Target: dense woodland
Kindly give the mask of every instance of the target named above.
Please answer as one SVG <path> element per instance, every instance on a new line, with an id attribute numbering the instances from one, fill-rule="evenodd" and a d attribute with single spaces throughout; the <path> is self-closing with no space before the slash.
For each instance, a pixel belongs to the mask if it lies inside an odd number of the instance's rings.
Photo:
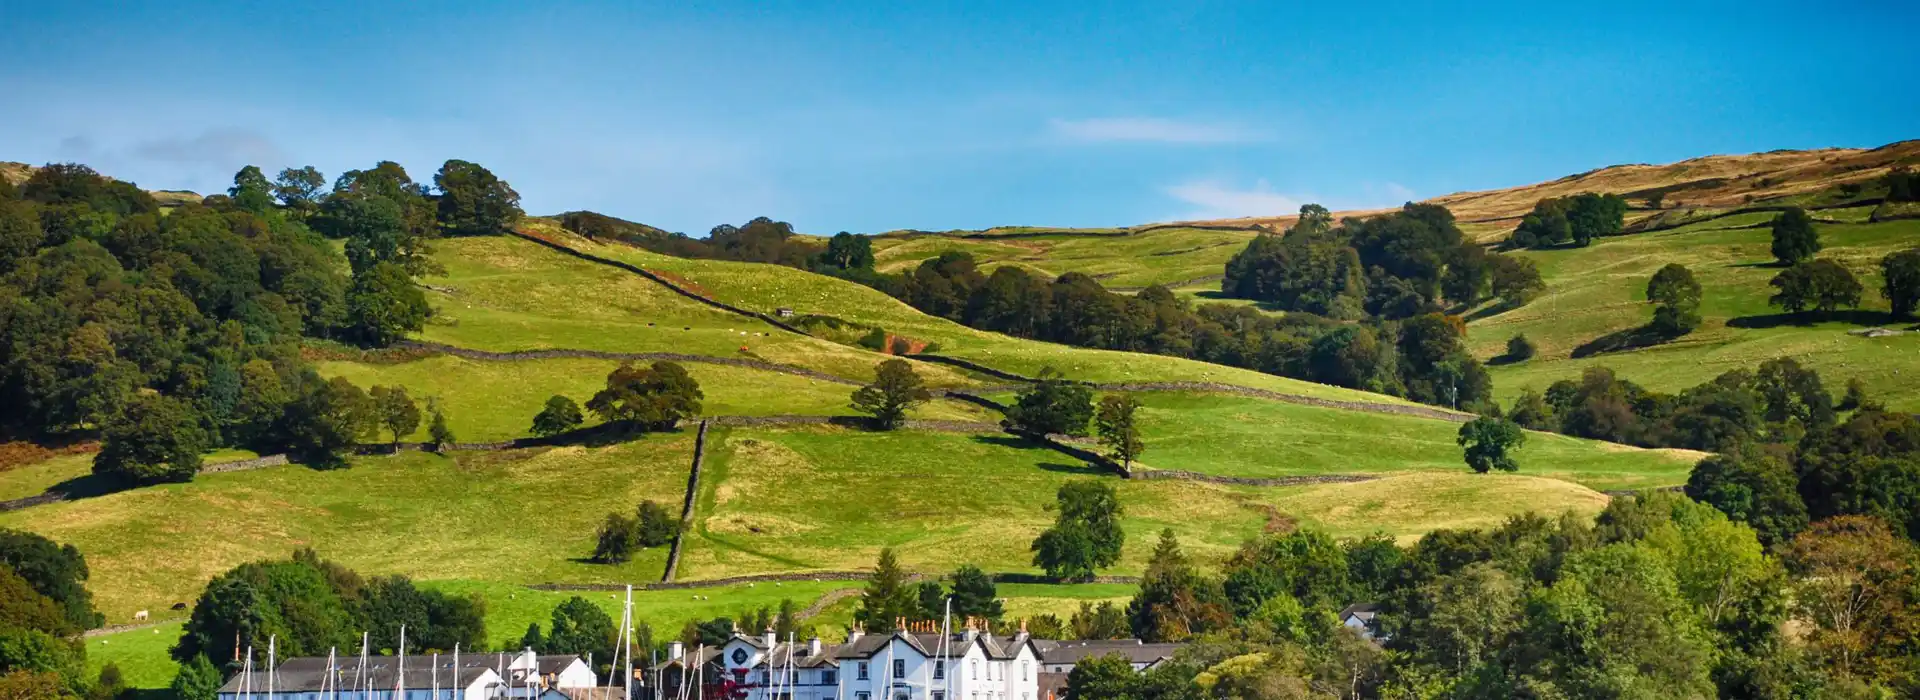
<path id="1" fill-rule="evenodd" d="M 49 164 L 17 187 L 0 182 L 0 436 L 50 441 L 97 435 L 103 440 L 95 471 L 114 480 L 148 482 L 189 478 L 198 468 L 201 453 L 218 445 L 297 453 L 319 464 L 337 463 L 339 454 L 360 439 L 390 429 L 397 439 L 419 425 L 419 410 L 401 388 L 369 393 L 341 379 L 323 380 L 300 355 L 303 342 L 385 345 L 418 328 L 431 311 L 414 278 L 432 272 L 431 241 L 440 236 L 496 233 L 520 217 L 517 193 L 481 166 L 455 159 L 436 172 L 433 186 L 417 183 L 395 162 L 343 173 L 331 185 L 313 168 L 286 169 L 273 181 L 252 165 L 237 173 L 230 192 L 163 212 L 145 191 L 74 164 Z"/>

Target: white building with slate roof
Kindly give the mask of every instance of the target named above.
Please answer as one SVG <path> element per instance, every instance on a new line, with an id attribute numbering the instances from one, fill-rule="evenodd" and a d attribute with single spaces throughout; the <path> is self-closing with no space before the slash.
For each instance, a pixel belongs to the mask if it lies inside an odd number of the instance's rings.
<path id="1" fill-rule="evenodd" d="M 971 624 L 946 636 L 936 631 L 898 631 L 888 634 L 864 634 L 856 630 L 843 645 L 823 645 L 817 638 L 789 644 L 769 632 L 758 636 L 736 635 L 722 647 L 716 661 L 747 700 L 1038 700 L 1038 679 L 1041 668 L 1038 646 L 1023 631 L 1009 638 L 998 638 L 983 629 L 985 624 Z"/>

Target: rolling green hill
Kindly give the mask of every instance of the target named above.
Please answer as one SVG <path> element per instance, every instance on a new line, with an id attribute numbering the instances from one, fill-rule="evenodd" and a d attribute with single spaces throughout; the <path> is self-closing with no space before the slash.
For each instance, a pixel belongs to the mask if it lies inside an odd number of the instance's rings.
<path id="1" fill-rule="evenodd" d="M 1669 230 L 1605 238 L 1586 248 L 1517 252 L 1537 262 L 1548 288 L 1544 295 L 1523 307 L 1472 320 L 1468 325 L 1472 347 L 1483 359 L 1501 355 L 1508 337 L 1523 333 L 1540 347 L 1540 355 L 1526 362 L 1491 367 L 1497 394 L 1506 400 L 1524 389 L 1544 390 L 1554 380 L 1576 377 L 1586 367 L 1605 366 L 1648 388 L 1670 392 L 1696 385 L 1730 369 L 1752 368 L 1772 357 L 1791 357 L 1820 371 L 1830 387 L 1837 388 L 1849 378 L 1859 378 L 1890 408 L 1920 411 L 1920 373 L 1912 359 L 1920 352 L 1920 333 L 1868 339 L 1847 331 L 1883 326 L 1896 329 L 1908 326 L 1888 318 L 1886 301 L 1880 297 L 1879 259 L 1889 253 L 1920 244 L 1920 220 L 1816 225 L 1826 248 L 1818 256 L 1844 263 L 1867 289 L 1862 310 L 1833 320 L 1801 321 L 1766 303 L 1773 290 L 1767 283 L 1779 270 L 1771 266 L 1769 222 L 1775 213 L 1757 212 L 1715 218 Z M 1675 341 L 1640 349 L 1587 354 L 1581 346 L 1639 327 L 1652 317 L 1645 299 L 1646 282 L 1656 270 L 1670 262 L 1688 266 L 1703 287 L 1702 327 Z"/>

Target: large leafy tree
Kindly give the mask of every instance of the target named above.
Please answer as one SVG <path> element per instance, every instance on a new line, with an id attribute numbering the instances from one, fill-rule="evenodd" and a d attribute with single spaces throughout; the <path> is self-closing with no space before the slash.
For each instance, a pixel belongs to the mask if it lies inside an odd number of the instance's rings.
<path id="1" fill-rule="evenodd" d="M 1094 412 L 1091 387 L 1065 380 L 1050 368 L 1044 368 L 1040 374 L 1039 381 L 1022 391 L 1005 413 L 1012 428 L 1031 434 L 1040 435 L 1061 434 L 1084 437 Z"/>
<path id="2" fill-rule="evenodd" d="M 908 409 L 931 399 L 931 394 L 910 363 L 899 359 L 884 360 L 876 366 L 875 378 L 873 382 L 854 391 L 851 397 L 851 406 L 872 416 L 877 424 L 884 430 L 893 430 L 903 425 Z"/>
<path id="3" fill-rule="evenodd" d="M 1129 394 L 1116 394 L 1104 397 L 1095 413 L 1094 420 L 1097 434 L 1102 445 L 1108 449 L 1112 457 L 1120 461 L 1123 470 L 1130 471 L 1132 463 L 1146 448 L 1140 436 L 1136 415 L 1141 405 L 1138 399 Z"/>
<path id="4" fill-rule="evenodd" d="M 543 650 L 548 653 L 590 655 L 597 659 L 612 659 L 618 640 L 618 631 L 615 623 L 605 610 L 582 597 L 574 595 L 553 610 Z"/>
<path id="5" fill-rule="evenodd" d="M 1771 222 L 1771 251 L 1779 265 L 1796 265 L 1809 260 L 1823 248 L 1811 217 L 1803 208 L 1791 207 Z"/>
<path id="6" fill-rule="evenodd" d="M 1768 284 L 1778 290 L 1769 300 L 1770 304 L 1781 307 L 1792 314 L 1810 310 L 1831 313 L 1842 306 L 1854 307 L 1859 305 L 1864 288 L 1847 268 L 1831 260 L 1820 259 L 1794 265 L 1775 276 Z"/>
<path id="7" fill-rule="evenodd" d="M 1531 260 L 1510 255 L 1494 255 L 1489 260 L 1491 293 L 1505 304 L 1515 307 L 1525 305 L 1546 288 L 1536 266 Z"/>
<path id="8" fill-rule="evenodd" d="M 437 204 L 438 222 L 447 232 L 456 235 L 492 235 L 508 230 L 523 214 L 518 193 L 483 166 L 463 160 L 447 160 L 433 178 L 440 195 Z"/>
<path id="9" fill-rule="evenodd" d="M 400 441 L 418 429 L 422 417 L 418 406 L 403 386 L 374 386 L 369 391 L 370 407 L 379 426 L 387 430 L 393 438 L 393 445 L 397 449 Z"/>
<path id="10" fill-rule="evenodd" d="M 1583 193 L 1570 198 L 1566 214 L 1569 225 L 1569 231 L 1575 243 L 1583 247 L 1589 245 L 1595 238 L 1617 234 L 1621 230 L 1626 206 L 1625 200 L 1617 195 L 1611 194 Z"/>
<path id="11" fill-rule="evenodd" d="M 102 624 L 105 618 L 93 608 L 92 596 L 86 585 L 91 574 L 85 558 L 74 545 L 59 545 L 37 534 L 0 527 L 0 566 L 10 569 L 29 584 L 35 591 L 51 600 L 59 608 L 72 629 L 91 629 Z"/>
<path id="12" fill-rule="evenodd" d="M 1649 281 L 1646 292 L 1649 303 L 1656 305 L 1652 326 L 1656 331 L 1669 336 L 1683 335 L 1698 327 L 1700 320 L 1698 309 L 1701 300 L 1702 288 L 1689 269 L 1677 263 L 1670 263 L 1656 272 Z"/>
<path id="13" fill-rule="evenodd" d="M 1122 509 L 1113 486 L 1098 480 L 1079 480 L 1062 484 L 1056 495 L 1056 522 L 1033 542 L 1034 564 L 1043 568 L 1054 578 L 1064 580 L 1090 580 L 1097 569 L 1116 564 L 1126 537 L 1118 522 Z"/>
<path id="14" fill-rule="evenodd" d="M 1457 442 L 1465 448 L 1465 459 L 1469 467 L 1478 473 L 1486 473 L 1491 470 L 1512 472 L 1518 470 L 1519 465 L 1511 453 L 1525 443 L 1525 434 L 1517 424 L 1503 418 L 1479 417 L 1462 425 L 1457 436 Z"/>
<path id="15" fill-rule="evenodd" d="M 306 166 L 299 168 L 285 168 L 275 178 L 273 189 L 274 196 L 283 206 L 304 216 L 309 215 L 317 209 L 327 182 L 324 176 L 312 166 Z"/>
<path id="16" fill-rule="evenodd" d="M 829 241 L 827 247 L 822 255 L 822 261 L 831 266 L 843 270 L 872 269 L 875 261 L 869 237 L 851 234 L 843 231 L 834 235 Z"/>
<path id="17" fill-rule="evenodd" d="M 278 439 L 296 453 L 319 464 L 338 464 L 342 462 L 341 455 L 362 436 L 371 434 L 375 429 L 377 419 L 365 392 L 342 376 L 324 380 L 309 369 L 299 379 L 292 398 L 276 427 Z"/>
<path id="18" fill-rule="evenodd" d="M 1733 519 L 1753 527 L 1760 541 L 1769 546 L 1786 542 L 1808 525 L 1807 507 L 1797 491 L 1797 478 L 1792 465 L 1788 460 L 1764 450 L 1750 447 L 1734 453 L 1715 455 L 1699 462 L 1690 472 L 1685 493 L 1691 498 L 1711 505 Z"/>
<path id="19" fill-rule="evenodd" d="M 972 565 L 965 565 L 952 574 L 952 611 L 955 616 L 974 617 L 998 621 L 1004 614 L 1003 603 L 998 599 L 997 588 L 991 575 Z"/>
<path id="20" fill-rule="evenodd" d="M 1881 266 L 1884 281 L 1883 293 L 1890 303 L 1892 314 L 1897 317 L 1912 317 L 1920 306 L 1920 247 L 1890 254 L 1882 259 Z"/>
<path id="21" fill-rule="evenodd" d="M 359 339 L 373 346 L 384 347 L 404 338 L 407 333 L 421 330 L 431 311 L 423 293 L 400 265 L 382 261 L 355 274 L 352 287 L 347 291 L 346 306 L 352 325 L 351 332 Z"/>
<path id="22" fill-rule="evenodd" d="M 176 399 L 155 394 L 146 394 L 133 397 L 102 431 L 102 449 L 95 457 L 93 467 L 95 473 L 140 484 L 189 480 L 200 470 L 202 453 L 209 447 L 209 439 L 200 419 L 187 404 Z"/>
<path id="23" fill-rule="evenodd" d="M 274 186 L 257 166 L 247 165 L 234 175 L 233 186 L 227 191 L 234 203 L 240 209 L 256 213 L 263 214 L 272 209 L 274 202 Z"/>
<path id="24" fill-rule="evenodd" d="M 1792 599 L 1799 614 L 1814 626 L 1807 640 L 1840 677 L 1874 681 L 1889 680 L 1904 673 L 1902 651 L 1915 641 L 1914 609 L 1920 601 L 1915 599 L 1914 545 L 1899 536 L 1883 521 L 1865 516 L 1845 516 L 1817 522 L 1782 549 L 1781 560 L 1796 582 Z"/>
<path id="25" fill-rule="evenodd" d="M 700 414 L 704 397 L 697 381 L 679 364 L 662 360 L 643 369 L 626 362 L 608 374 L 604 390 L 597 392 L 585 406 L 607 422 L 647 430 L 669 429 L 681 419 Z"/>
<path id="26" fill-rule="evenodd" d="M 1709 676 L 1714 647 L 1681 592 L 1673 572 L 1652 549 L 1623 543 L 1577 553 L 1562 568 L 1559 580 L 1529 597 L 1518 668 L 1520 675 L 1536 683 L 1550 683 L 1572 697 L 1712 697 L 1715 691 Z"/>
<path id="27" fill-rule="evenodd" d="M 563 395 L 554 395 L 547 400 L 542 409 L 533 419 L 531 430 L 535 436 L 549 437 L 570 431 L 582 424 L 583 416 L 580 406 L 570 398 Z"/>

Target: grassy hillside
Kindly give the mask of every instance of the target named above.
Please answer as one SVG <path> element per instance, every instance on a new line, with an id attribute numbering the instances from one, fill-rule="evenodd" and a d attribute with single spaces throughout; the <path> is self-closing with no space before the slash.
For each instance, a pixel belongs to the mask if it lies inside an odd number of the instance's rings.
<path id="1" fill-rule="evenodd" d="M 1634 164 L 1610 166 L 1541 183 L 1491 190 L 1454 193 L 1423 200 L 1450 209 L 1468 236 L 1487 243 L 1503 239 L 1538 200 L 1590 192 L 1616 193 L 1629 198 L 1628 225 L 1664 228 L 1750 206 L 1834 206 L 1856 198 L 1885 194 L 1878 181 L 1894 166 L 1920 167 L 1920 139 L 1869 149 L 1841 148 L 1708 156 L 1661 165 Z M 1058 231 L 1002 229 L 974 232 L 896 232 L 876 237 L 874 245 L 879 269 L 898 272 L 951 249 L 970 252 L 985 269 L 1012 264 L 1051 276 L 1070 271 L 1084 272 L 1117 289 L 1176 283 L 1221 274 L 1224 263 L 1260 230 L 1280 232 L 1294 222 L 1297 212 L 1277 211 L 1265 216 L 1180 223 L 1240 230 L 1214 230 L 1169 224 L 1120 229 Z M 1862 192 L 1852 198 L 1836 194 L 1838 185 L 1858 185 Z M 1863 221 L 1872 207 L 1832 214 Z M 1335 217 L 1364 216 L 1386 210 L 1337 211 Z M 1663 199 L 1656 208 L 1647 199 L 1657 193 Z"/>
<path id="2" fill-rule="evenodd" d="M 367 574 L 404 573 L 423 579 L 453 578 L 512 582 L 649 580 L 658 578 L 665 552 L 653 550 L 618 568 L 589 564 L 594 529 L 610 510 L 628 510 L 645 498 L 677 505 L 684 490 L 693 436 L 664 434 L 608 448 L 564 448 L 495 453 L 462 453 L 447 457 L 418 453 L 355 459 L 352 468 L 324 471 L 295 466 L 201 476 L 191 483 L 157 486 L 0 514 L 0 526 L 26 529 L 78 547 L 87 555 L 97 604 L 111 622 L 126 621 L 135 609 L 164 610 L 176 602 L 191 602 L 210 577 L 246 561 L 283 557 L 299 547 L 313 547 Z"/>
<path id="3" fill-rule="evenodd" d="M 1143 459 L 1149 466 L 1227 476 L 1264 477 L 1351 473 L 1395 473 L 1409 471 L 1455 471 L 1460 461 L 1456 425 L 1439 421 L 1411 420 L 1396 416 L 1328 410 L 1232 396 L 1155 393 L 1141 396 L 1145 404 L 1142 415 L 1148 451 Z M 1640 450 L 1548 433 L 1529 433 L 1527 444 L 1516 454 L 1525 474 L 1558 478 L 1601 491 L 1679 485 L 1702 455 L 1684 451 Z"/>
<path id="4" fill-rule="evenodd" d="M 1920 349 L 1920 333 L 1872 339 L 1847 334 L 1849 330 L 1882 325 L 1906 327 L 1887 318 L 1887 303 L 1879 294 L 1878 260 L 1888 253 L 1920 244 L 1920 219 L 1866 224 L 1817 224 L 1825 249 L 1819 256 L 1845 263 L 1867 289 L 1863 311 L 1813 323 L 1786 316 L 1766 302 L 1773 290 L 1767 283 L 1779 270 L 1771 266 L 1770 235 L 1765 225 L 1775 214 L 1762 212 L 1717 218 L 1674 229 L 1602 239 L 1590 247 L 1514 253 L 1536 261 L 1548 286 L 1545 295 L 1524 307 L 1473 320 L 1469 325 L 1471 347 L 1483 359 L 1503 354 L 1506 339 L 1522 333 L 1539 345 L 1540 356 L 1526 362 L 1492 367 L 1497 395 L 1507 400 L 1526 387 L 1541 391 L 1554 380 L 1576 376 L 1587 366 L 1608 366 L 1624 377 L 1661 391 L 1676 391 L 1736 368 L 1753 368 L 1766 359 L 1788 356 L 1819 370 L 1833 389 L 1856 376 L 1892 408 L 1920 411 L 1920 376 L 1911 360 Z M 1572 357 L 1585 344 L 1644 325 L 1652 316 L 1645 299 L 1645 281 L 1668 262 L 1687 265 L 1703 287 L 1702 327 L 1673 342 L 1645 348 Z"/>
<path id="5" fill-rule="evenodd" d="M 446 355 L 392 364 L 333 361 L 320 364 L 320 371 L 327 376 L 344 376 L 361 386 L 403 385 L 417 398 L 432 396 L 441 400 L 455 434 L 464 441 L 496 441 L 528 436 L 532 419 L 551 395 L 564 394 L 583 406 L 591 395 L 603 388 L 606 375 L 621 363 L 612 360 L 554 359 L 511 361 L 476 361 Z M 857 415 L 848 405 L 853 386 L 776 372 L 702 363 L 686 363 L 682 366 L 699 382 L 705 395 L 703 415 Z M 1001 417 L 975 405 L 942 398 L 910 411 L 911 418 L 981 421 L 997 421 Z M 424 422 L 412 439 L 427 439 Z"/>
<path id="6" fill-rule="evenodd" d="M 1102 382 L 1177 381 L 1213 381 L 1308 396 L 1386 403 L 1406 403 L 1401 399 L 1190 360 L 1157 355 L 1089 349 L 1023 339 L 981 331 L 923 313 L 879 291 L 854 283 L 783 266 L 670 257 L 619 244 L 598 244 L 562 233 L 544 232 L 571 247 L 683 280 L 697 291 L 741 308 L 768 313 L 788 307 L 798 314 L 840 318 L 937 345 L 937 353 L 963 358 L 997 369 L 1031 375 L 1051 366 L 1073 379 Z"/>
<path id="7" fill-rule="evenodd" d="M 884 235 L 873 239 L 877 270 L 896 273 L 917 266 L 921 261 L 953 250 L 971 253 L 985 271 L 1004 265 L 1018 266 L 1051 278 L 1072 270 L 1090 275 L 1110 288 L 1134 288 L 1219 275 L 1224 264 L 1255 234 L 1250 230 L 1211 230 L 1175 227 L 1120 234 L 1073 232 L 992 236 L 977 234 L 959 237 L 934 234 Z"/>

